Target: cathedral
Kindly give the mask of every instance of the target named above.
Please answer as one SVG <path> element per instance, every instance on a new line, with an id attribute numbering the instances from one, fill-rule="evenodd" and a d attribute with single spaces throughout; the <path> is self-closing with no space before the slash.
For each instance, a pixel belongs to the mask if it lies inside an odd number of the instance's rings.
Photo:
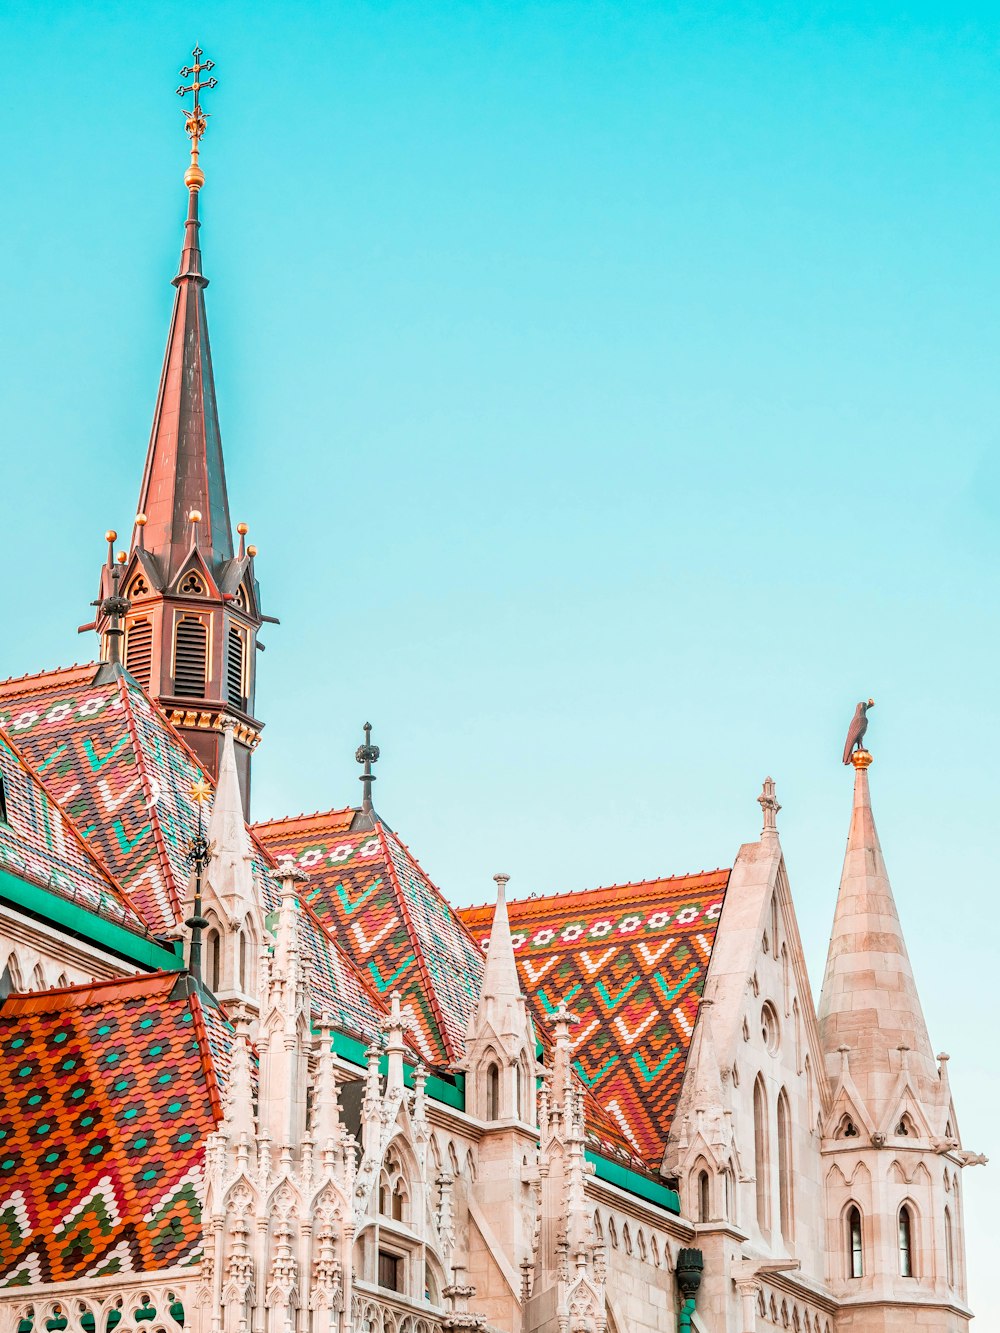
<path id="1" fill-rule="evenodd" d="M 373 797 L 378 749 L 366 724 L 358 751 L 361 803 L 343 789 L 315 793 L 323 812 L 253 823 L 251 805 L 259 631 L 268 618 L 246 525 L 232 526 L 209 342 L 201 235 L 203 94 L 213 65 L 197 47 L 184 75 L 190 148 L 180 265 L 133 529 L 126 539 L 109 530 L 92 625 L 96 661 L 0 681 L 0 1333 L 673 1333 L 899 1333 L 967 1330 L 962 1171 L 986 1159 L 963 1147 L 944 1055 L 931 1044 L 875 824 L 862 704 L 844 757 L 853 790 L 826 969 L 817 1003 L 810 987 L 779 830 L 775 784 L 767 778 L 725 868 L 579 892 L 509 899 L 503 874 L 483 907 L 454 909 Z"/>

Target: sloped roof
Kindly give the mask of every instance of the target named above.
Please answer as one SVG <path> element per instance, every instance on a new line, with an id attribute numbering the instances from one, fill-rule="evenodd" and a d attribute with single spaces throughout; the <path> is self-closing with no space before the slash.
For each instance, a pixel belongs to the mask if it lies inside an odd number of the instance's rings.
<path id="1" fill-rule="evenodd" d="M 145 923 L 140 919 L 121 890 L 28 765 L 19 749 L 0 727 L 0 769 L 5 797 L 6 822 L 0 821 L 0 868 L 67 898 L 130 929 L 146 934 Z"/>
<path id="2" fill-rule="evenodd" d="M 523 986 L 538 1025 L 564 1001 L 581 1021 L 573 1028 L 576 1070 L 640 1159 L 659 1165 L 681 1087 L 695 1019 L 730 872 L 725 870 L 508 903 L 513 945 Z M 492 918 L 492 904 L 461 910 L 461 917 L 485 950 Z"/>
<path id="3" fill-rule="evenodd" d="M 197 809 L 189 795 L 192 782 L 204 775 L 198 763 L 165 718 L 133 680 L 124 674 L 103 684 L 89 683 L 74 672 L 52 672 L 48 689 L 40 676 L 0 684 L 0 723 L 118 881 L 133 908 L 155 933 L 175 934 L 190 873 L 184 856 L 197 825 Z"/>
<path id="4" fill-rule="evenodd" d="M 0 1014 L 0 1287 L 154 1270 L 197 1262 L 201 1256 L 201 1200 L 204 1142 L 222 1115 L 208 1031 L 210 1026 L 219 1064 L 226 1064 L 225 1020 L 202 1002 L 183 978 L 155 975 L 6 997 Z"/>
<path id="5" fill-rule="evenodd" d="M 321 922 L 336 929 L 339 944 L 383 996 L 398 989 L 403 1013 L 412 1023 L 410 1035 L 425 1061 L 439 1066 L 455 1064 L 463 1056 L 466 1027 L 477 1006 L 484 958 L 454 911 L 399 838 L 376 815 L 373 828 L 350 831 L 355 811 L 336 811 L 257 824 L 253 830 L 268 851 L 278 857 L 290 856 L 310 877 L 302 897 Z"/>

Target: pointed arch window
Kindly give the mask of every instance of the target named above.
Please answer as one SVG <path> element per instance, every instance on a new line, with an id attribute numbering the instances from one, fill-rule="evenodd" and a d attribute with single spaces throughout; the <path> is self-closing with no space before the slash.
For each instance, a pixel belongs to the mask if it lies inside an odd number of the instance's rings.
<path id="1" fill-rule="evenodd" d="M 189 615 L 178 620 L 175 638 L 175 662 L 174 666 L 175 694 L 182 697 L 204 697 L 206 689 L 208 637 L 206 624 L 200 619 Z"/>
<path id="2" fill-rule="evenodd" d="M 908 1205 L 903 1205 L 900 1209 L 898 1217 L 898 1238 L 899 1270 L 901 1277 L 915 1277 L 913 1246 L 913 1228 L 911 1211 Z"/>
<path id="3" fill-rule="evenodd" d="M 793 1237 L 793 1204 L 791 1126 L 790 1110 L 786 1092 L 783 1088 L 779 1095 L 777 1106 L 779 1216 L 781 1235 L 787 1243 Z"/>
<path id="4" fill-rule="evenodd" d="M 209 989 L 214 992 L 218 991 L 221 981 L 221 939 L 219 930 L 213 928 L 208 932 L 207 943 L 207 982 Z"/>
<path id="5" fill-rule="evenodd" d="M 500 1118 L 500 1072 L 496 1063 L 492 1062 L 487 1066 L 485 1082 L 486 1086 L 486 1119 L 492 1122 Z"/>
<path id="6" fill-rule="evenodd" d="M 757 1220 L 762 1231 L 769 1227 L 770 1216 L 769 1183 L 769 1155 L 767 1109 L 766 1096 L 762 1080 L 759 1076 L 755 1082 L 753 1096 L 755 1181 Z"/>
<path id="7" fill-rule="evenodd" d="M 125 642 L 125 668 L 148 693 L 150 688 L 152 652 L 152 625 L 149 620 L 144 619 L 133 622 L 127 626 Z"/>
<path id="8" fill-rule="evenodd" d="M 710 1179 L 708 1171 L 703 1169 L 698 1173 L 698 1222 L 707 1223 L 710 1219 Z"/>
<path id="9" fill-rule="evenodd" d="M 954 1241 L 953 1235 L 951 1211 L 946 1206 L 944 1213 L 946 1276 L 948 1285 L 954 1288 L 955 1282 Z"/>
<path id="10" fill-rule="evenodd" d="M 850 1278 L 861 1278 L 864 1274 L 864 1262 L 862 1224 L 861 1212 L 856 1205 L 852 1205 L 847 1212 L 848 1271 Z"/>
<path id="11" fill-rule="evenodd" d="M 406 1220 L 408 1197 L 407 1185 L 400 1159 L 394 1150 L 390 1147 L 386 1154 L 379 1180 L 378 1201 L 378 1211 L 382 1216 L 401 1222 Z"/>

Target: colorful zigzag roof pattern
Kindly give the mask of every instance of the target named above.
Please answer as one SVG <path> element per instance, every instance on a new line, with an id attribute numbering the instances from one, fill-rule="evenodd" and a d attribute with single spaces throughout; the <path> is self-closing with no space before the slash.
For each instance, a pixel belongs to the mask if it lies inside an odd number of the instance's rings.
<path id="1" fill-rule="evenodd" d="M 7 997 L 0 1006 L 0 1288 L 191 1265 L 202 1257 L 201 1192 L 205 1138 L 222 1118 L 217 1070 L 228 1062 L 228 1024 L 192 988 L 186 977 L 154 975 Z"/>
<path id="2" fill-rule="evenodd" d="M 680 1091 L 698 1007 L 730 872 L 722 871 L 508 903 L 517 966 L 539 1030 L 562 1001 L 580 1019 L 573 1029 L 575 1069 L 638 1157 L 651 1166 L 659 1166 Z M 462 910 L 461 917 L 485 950 L 494 909 L 489 905 Z"/>
<path id="3" fill-rule="evenodd" d="M 9 737 L 0 729 L 0 777 L 3 806 L 0 816 L 0 869 L 51 890 L 130 929 L 145 933 L 144 925 L 116 883 L 33 772 Z"/>
<path id="4" fill-rule="evenodd" d="M 96 667 L 0 683 L 0 724 L 120 885 L 133 910 L 155 934 L 176 934 L 190 871 L 184 857 L 197 824 L 197 809 L 189 795 L 192 782 L 204 775 L 195 758 L 137 684 L 124 674 L 107 683 L 91 684 Z"/>
<path id="5" fill-rule="evenodd" d="M 399 990 L 403 1015 L 410 1021 L 410 1038 L 426 1062 L 439 1066 L 452 1065 L 462 1057 L 467 1026 L 476 1009 L 483 970 L 483 956 L 454 911 L 398 837 L 375 816 L 374 827 L 350 831 L 355 812 L 340 810 L 255 825 L 253 830 L 269 853 L 278 859 L 289 857 L 310 876 L 301 896 L 320 922 L 335 931 L 339 944 L 381 997 Z"/>

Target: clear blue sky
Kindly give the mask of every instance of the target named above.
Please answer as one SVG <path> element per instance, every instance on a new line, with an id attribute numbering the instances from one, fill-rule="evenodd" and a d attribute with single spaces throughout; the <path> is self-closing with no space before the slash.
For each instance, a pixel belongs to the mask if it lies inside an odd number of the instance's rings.
<path id="1" fill-rule="evenodd" d="M 4 2 L 0 17 L 6 74 L 2 283 L 4 675 L 86 658 L 94 647 L 73 632 L 90 614 L 105 526 L 127 530 L 134 512 L 180 246 L 185 150 L 176 75 L 196 37 L 219 65 L 204 153 L 203 231 L 214 355 L 234 517 L 250 521 L 266 608 L 283 622 L 266 633 L 258 711 L 268 729 L 254 765 L 259 817 L 345 804 L 358 796 L 353 751 L 368 716 L 382 750 L 376 803 L 455 902 L 483 901 L 503 868 L 517 893 L 572 888 L 728 864 L 759 828 L 758 785 L 768 771 L 777 778 L 782 836 L 815 985 L 820 979 L 851 801 L 839 751 L 856 699 L 874 694 L 872 791 L 934 1044 L 947 1049 L 966 1145 L 1000 1157 L 997 1135 L 997 540 L 1000 422 L 1000 18 L 995 6 L 749 4 L 575 3 L 59 4 Z M 1000 1323 L 989 1280 L 999 1238 L 996 1166 L 966 1173 L 972 1302 L 986 1329 Z"/>

